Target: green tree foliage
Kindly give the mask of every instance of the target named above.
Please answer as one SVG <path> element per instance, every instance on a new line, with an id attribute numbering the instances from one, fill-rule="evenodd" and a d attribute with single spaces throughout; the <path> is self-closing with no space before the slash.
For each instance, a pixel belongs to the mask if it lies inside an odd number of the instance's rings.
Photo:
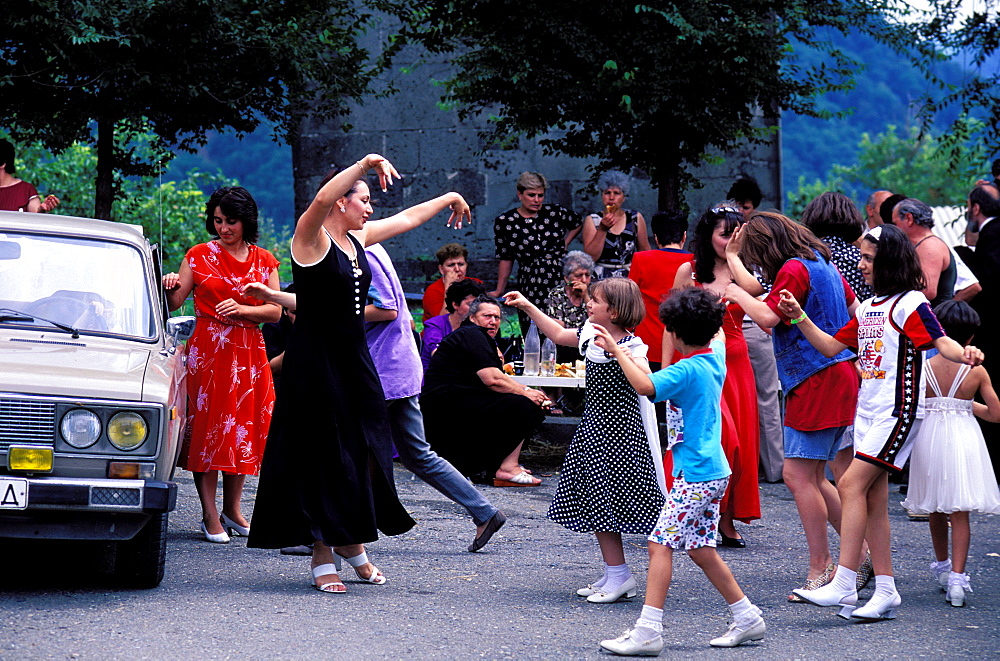
<path id="1" fill-rule="evenodd" d="M 872 190 L 885 189 L 919 199 L 933 206 L 962 205 L 975 181 L 989 171 L 986 149 L 971 137 L 982 132 L 982 122 L 965 118 L 954 124 L 952 133 L 935 136 L 912 127 L 900 131 L 894 125 L 873 138 L 866 132 L 859 143 L 857 161 L 851 165 L 835 164 L 826 180 L 809 181 L 800 176 L 798 190 L 788 192 L 787 214 L 797 218 L 809 202 L 824 191 L 838 191 L 850 196 L 861 205 Z"/>
<path id="2" fill-rule="evenodd" d="M 627 2 L 536 3 L 525 0 L 428 0 L 403 15 L 402 38 L 420 42 L 432 51 L 455 51 L 455 74 L 447 81 L 444 102 L 460 109 L 460 114 L 491 113 L 490 144 L 512 145 L 518 136 L 539 137 L 546 151 L 597 159 L 593 171 L 614 167 L 644 170 L 659 188 L 662 208 L 679 208 L 681 191 L 694 183 L 690 169 L 708 159 L 708 152 L 729 150 L 743 141 L 761 140 L 773 131 L 781 110 L 827 118 L 834 114 L 815 104 L 822 94 L 849 89 L 861 62 L 822 38 L 831 30 L 843 34 L 856 30 L 903 52 L 934 82 L 942 48 L 957 43 L 945 9 L 958 5 L 960 0 L 939 0 L 931 14 L 923 17 L 900 0 L 745 0 L 735 4 L 710 0 Z M 988 52 L 996 39 L 959 25 L 967 46 Z M 978 88 L 971 83 L 955 91 L 955 100 L 976 103 L 970 96 Z M 810 62 L 798 56 L 805 48 L 824 56 Z M 762 114 L 766 125 L 762 130 L 754 120 Z M 985 24 L 994 26 L 1000 19 L 990 15 Z"/>
<path id="3" fill-rule="evenodd" d="M 114 174 L 146 176 L 161 172 L 174 148 L 190 149 L 203 142 L 206 131 L 233 129 L 239 134 L 249 133 L 265 120 L 273 123 L 279 136 L 285 136 L 305 109 L 320 115 L 340 112 L 344 98 L 359 99 L 368 92 L 367 53 L 356 45 L 355 36 L 370 18 L 356 3 L 332 3 L 327 0 L 293 0 L 253 3 L 236 0 L 22 0 L 4 3 L 4 18 L 0 26 L 0 94 L 6 108 L 0 126 L 11 129 L 18 143 L 40 141 L 57 151 L 78 143 L 95 145 L 98 159 L 94 216 L 110 219 L 116 190 Z M 136 149 L 135 138 L 150 133 L 151 149 Z"/>
<path id="4" fill-rule="evenodd" d="M 189 171 L 179 181 L 163 181 L 156 177 L 124 177 L 116 184 L 122 193 L 114 202 L 112 212 L 117 221 L 143 226 L 146 235 L 152 243 L 160 245 L 164 271 L 176 271 L 188 248 L 212 238 L 205 232 L 205 205 L 208 196 L 203 192 L 225 185 L 238 185 L 237 181 L 225 180 L 219 171 L 213 174 Z M 56 193 L 62 202 L 55 212 L 61 215 L 89 217 L 94 205 L 94 189 L 92 183 L 96 175 L 97 159 L 93 146 L 74 142 L 56 155 L 39 142 L 22 145 L 18 152 L 18 175 L 28 182 L 45 181 L 45 186 L 38 186 L 42 193 Z M 279 272 L 282 281 L 291 281 L 291 272 L 287 248 L 292 234 L 286 226 L 278 227 L 271 218 L 261 217 L 259 245 L 268 249 L 282 262 Z M 0 129 L 0 137 L 9 139 L 9 135 Z"/>

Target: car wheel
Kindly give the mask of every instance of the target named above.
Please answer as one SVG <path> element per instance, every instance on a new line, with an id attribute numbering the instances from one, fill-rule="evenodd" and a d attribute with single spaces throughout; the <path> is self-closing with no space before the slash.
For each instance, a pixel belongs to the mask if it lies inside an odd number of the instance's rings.
<path id="1" fill-rule="evenodd" d="M 143 528 L 130 540 L 121 541 L 117 543 L 114 574 L 118 581 L 130 587 L 148 589 L 157 587 L 163 579 L 166 553 L 166 536 L 168 524 L 168 513 L 162 513 L 153 515 Z"/>

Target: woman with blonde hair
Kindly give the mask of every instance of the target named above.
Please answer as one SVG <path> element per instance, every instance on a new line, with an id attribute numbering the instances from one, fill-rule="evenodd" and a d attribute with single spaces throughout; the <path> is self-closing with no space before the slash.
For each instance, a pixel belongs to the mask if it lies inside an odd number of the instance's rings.
<path id="1" fill-rule="evenodd" d="M 498 297 L 503 294 L 516 261 L 518 265 L 517 281 L 521 292 L 535 305 L 542 305 L 549 292 L 562 283 L 562 258 L 573 232 L 580 226 L 579 217 L 570 210 L 555 204 L 544 204 L 548 183 L 544 175 L 536 172 L 522 172 L 516 183 L 519 206 L 500 214 L 494 221 L 496 256 L 499 261 L 497 285 L 491 296 Z M 527 330 L 527 319 L 522 312 L 521 316 L 522 331 Z"/>

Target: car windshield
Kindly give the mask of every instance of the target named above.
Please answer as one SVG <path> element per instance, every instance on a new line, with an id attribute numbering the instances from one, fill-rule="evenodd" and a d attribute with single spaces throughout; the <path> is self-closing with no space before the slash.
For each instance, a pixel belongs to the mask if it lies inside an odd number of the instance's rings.
<path id="1" fill-rule="evenodd" d="M 69 326 L 83 333 L 115 334 L 140 338 L 155 337 L 154 315 L 142 255 L 137 249 L 129 245 L 105 241 L 58 236 L 0 232 L 0 323 L 49 329 L 54 328 L 47 321 Z"/>

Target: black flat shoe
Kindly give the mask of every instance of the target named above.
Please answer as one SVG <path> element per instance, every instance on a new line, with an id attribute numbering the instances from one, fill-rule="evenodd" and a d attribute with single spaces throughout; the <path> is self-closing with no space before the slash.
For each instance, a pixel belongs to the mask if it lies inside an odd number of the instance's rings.
<path id="1" fill-rule="evenodd" d="M 730 537 L 720 530 L 718 531 L 721 538 L 721 545 L 726 547 L 735 548 L 746 548 L 746 543 L 745 539 L 741 537 L 737 538 Z"/>
<path id="2" fill-rule="evenodd" d="M 486 522 L 484 530 L 480 535 L 476 537 L 472 544 L 468 548 L 468 552 L 476 552 L 485 546 L 496 532 L 505 524 L 507 519 L 502 511 L 499 510 Z"/>

